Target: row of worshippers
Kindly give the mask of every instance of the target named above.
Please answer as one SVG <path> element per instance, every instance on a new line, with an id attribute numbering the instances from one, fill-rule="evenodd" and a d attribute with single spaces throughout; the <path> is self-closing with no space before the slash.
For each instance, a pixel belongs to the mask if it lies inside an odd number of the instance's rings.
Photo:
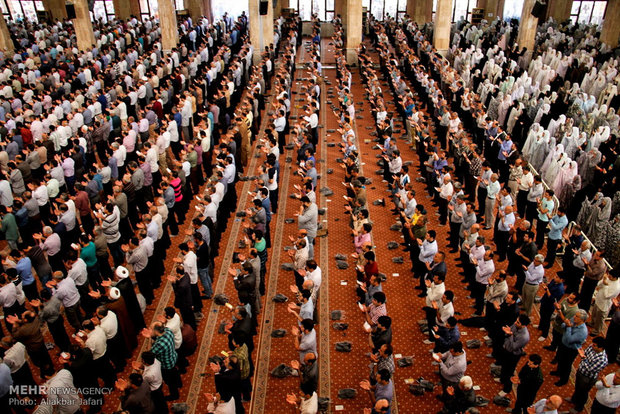
<path id="1" fill-rule="evenodd" d="M 162 57 L 156 35 L 157 27 L 132 21 L 119 23 L 117 37 L 124 40 L 124 26 L 138 37 L 129 36 L 127 49 L 120 54 L 116 44 L 104 42 L 75 59 L 76 66 L 67 70 L 61 66 L 63 49 L 58 43 L 53 54 L 45 48 L 36 54 L 30 47 L 27 53 L 47 63 L 33 87 L 44 108 L 38 116 L 29 108 L 14 109 L 3 121 L 4 144 L 28 143 L 14 159 L 7 158 L 2 170 L 13 177 L 2 185 L 2 230 L 12 251 L 4 259 L 0 291 L 5 317 L 7 351 L 22 352 L 3 379 L 3 384 L 31 385 L 37 377 L 50 387 L 72 384 L 78 389 L 100 388 L 99 379 L 108 387 L 122 389 L 122 405 L 141 412 L 168 412 L 162 389 L 162 379 L 169 389 L 165 400 L 177 400 L 182 386 L 180 375 L 188 365 L 186 357 L 195 349 L 195 334 L 203 300 L 212 296 L 212 268 L 221 233 L 236 202 L 234 183 L 241 168 L 241 142 L 248 140 L 254 114 L 258 112 L 265 90 L 261 67 L 250 76 L 252 49 L 244 33 L 238 55 L 232 56 L 223 39 L 200 35 L 197 52 L 180 57 L 177 49 Z M 157 322 L 145 330 L 144 308 L 153 301 L 163 275 L 166 252 L 188 215 L 189 241 L 180 245 L 184 271 L 169 278 L 175 292 L 175 305 L 157 317 Z M 116 375 L 123 371 L 141 333 L 153 340 L 151 353 L 142 354 L 129 381 Z M 140 97 L 127 104 L 122 93 L 131 82 L 146 82 L 153 87 L 153 99 Z M 53 361 L 41 329 L 45 323 L 61 356 Z M 41 124 L 41 136 L 34 137 L 15 127 L 23 122 Z M 89 410 L 100 411 L 105 400 L 96 394 Z M 5 67 L 19 75 L 21 62 L 5 60 Z M 79 395 L 74 392 L 68 413 L 79 410 Z M 87 71 L 93 78 L 81 87 L 70 80 L 83 78 Z M 49 396 L 38 408 L 59 405 L 59 400 Z M 40 369 L 40 375 L 33 376 L 25 355 Z M 141 120 L 137 123 L 126 113 L 134 107 Z M 188 209 L 193 195 L 199 194 L 195 212 Z M 85 111 L 100 111 L 86 124 Z M 246 83 L 251 90 L 237 106 Z M 85 86 L 98 90 L 88 100 Z M 239 19 L 234 28 L 245 30 L 245 20 Z M 161 110 L 167 104 L 173 112 L 164 117 Z M 69 338 L 66 320 L 76 333 Z M 8 390 L 2 397 L 8 411 Z M 78 56 L 77 51 L 65 48 L 63 52 Z M 53 76 L 62 70 L 63 81 Z M 55 101 L 49 99 L 52 92 L 59 94 Z M 84 125 L 70 123 L 77 118 Z M 138 48 L 144 58 L 136 58 Z"/>
<path id="2" fill-rule="evenodd" d="M 475 212 L 473 206 L 465 204 L 465 194 L 460 185 L 453 185 L 449 170 L 445 170 L 446 158 L 440 147 L 441 143 L 435 140 L 431 141 L 428 132 L 432 126 L 418 112 L 418 119 L 409 118 L 413 128 L 418 147 L 422 169 L 428 168 L 427 178 L 437 180 L 428 187 L 435 196 L 440 212 L 440 219 L 447 220 L 448 213 L 443 209 L 448 210 L 450 217 L 451 246 L 455 249 L 462 247 L 461 253 L 462 263 L 465 269 L 465 282 L 469 283 L 472 290 L 472 297 L 476 299 L 476 313 L 474 317 L 480 317 L 486 300 L 486 313 L 485 318 L 493 318 L 495 308 L 489 306 L 496 303 L 498 309 L 506 298 L 515 303 L 519 293 L 515 292 L 508 293 L 508 289 L 505 281 L 506 275 L 504 271 L 495 272 L 495 265 L 490 247 L 485 246 L 485 239 L 479 233 L 480 227 L 476 222 Z M 528 316 L 535 296 L 544 275 L 543 263 L 545 258 L 534 251 L 532 256 L 523 264 L 519 262 L 522 257 L 517 257 L 513 269 L 523 273 L 524 278 L 522 295 L 526 312 L 521 318 L 518 311 L 513 313 L 515 320 L 508 320 L 497 323 L 488 323 L 485 327 L 489 328 L 505 326 L 505 328 L 496 333 L 493 343 L 495 348 L 499 348 L 500 352 L 494 354 L 502 368 L 499 381 L 503 383 L 505 389 L 499 396 L 504 396 L 512 387 L 511 376 L 517 364 L 513 365 L 515 357 L 518 360 L 522 354 L 518 346 L 514 348 L 506 347 L 504 336 L 513 337 L 515 331 L 526 333 L 529 322 Z M 419 60 L 414 52 L 409 49 L 406 43 L 399 42 L 397 50 L 406 54 L 405 62 L 410 62 L 410 77 L 422 100 L 428 100 L 430 110 L 438 105 L 445 105 L 441 98 L 441 91 L 434 81 L 429 81 L 430 76 L 426 73 L 424 66 L 418 66 Z M 618 286 L 617 273 L 608 271 L 603 267 L 602 278 L 597 290 L 601 292 L 600 297 L 595 303 L 596 308 L 595 317 L 595 334 L 601 331 L 601 324 L 603 320 L 598 312 L 606 314 L 618 294 Z M 561 379 L 555 384 L 559 386 L 566 384 L 573 360 L 587 336 L 587 331 L 584 324 L 588 314 L 582 309 L 580 314 L 582 318 L 565 325 L 579 327 L 580 341 L 576 341 L 577 346 L 567 350 L 563 350 L 559 369 L 553 373 L 558 374 Z M 504 246 L 500 247 L 501 241 L 515 243 L 519 235 L 514 227 L 514 219 L 512 226 L 505 226 L 504 216 L 514 213 L 508 204 L 508 210 L 499 211 L 499 222 L 494 233 L 497 249 L 496 249 L 501 261 L 505 260 L 507 254 Z M 612 350 L 616 347 L 615 355 L 617 355 L 617 346 L 605 341 L 602 337 L 598 337 L 597 342 L 594 346 L 595 351 L 590 361 L 596 368 L 596 375 L 606 364 L 605 347 Z M 535 235 L 529 231 L 529 223 L 522 224 L 521 236 L 526 235 L 510 251 L 511 255 L 520 253 L 520 245 L 524 239 L 527 244 L 536 246 L 534 241 Z M 405 117 L 408 109 L 407 91 L 406 87 L 401 95 L 401 109 Z M 593 383 L 586 385 L 580 383 L 574 395 L 587 395 L 587 391 L 592 387 Z M 440 68 L 438 62 L 430 69 L 443 78 L 448 70 L 445 65 Z M 433 58 L 430 53 L 425 59 L 422 50 L 426 50 L 423 45 L 417 45 L 423 61 L 432 62 Z M 483 208 L 493 218 L 496 201 L 494 196 L 490 204 L 490 208 Z M 549 238 L 549 244 L 555 239 L 561 240 L 563 224 L 559 230 L 559 235 Z M 522 336 L 520 346 L 524 346 L 529 340 L 529 334 Z M 556 348 L 563 338 L 562 334 L 554 335 Z M 491 230 L 496 220 L 487 218 L 487 228 Z M 393 90 L 397 91 L 401 79 L 397 78 L 394 82 Z M 410 35 L 413 39 L 423 40 L 419 32 Z M 475 185 L 468 191 L 473 200 L 476 189 Z M 393 181 L 400 184 L 402 175 L 396 174 Z M 581 409 L 586 400 L 578 402 L 576 397 L 575 405 Z M 489 207 L 487 201 L 489 197 L 485 194 L 486 198 L 479 197 L 486 201 L 480 207 Z M 491 174 L 489 182 L 496 182 L 498 177 Z M 497 303 L 491 300 L 495 293 L 499 293 Z M 408 200 L 412 200 L 413 196 L 406 193 L 408 198 L 404 199 L 406 205 Z M 393 68 L 387 67 L 386 73 L 394 74 Z M 386 52 L 384 62 L 389 62 L 390 56 Z M 497 186 L 496 196 L 502 190 L 498 182 Z M 387 145 L 391 144 L 389 135 L 386 136 Z M 402 36 L 406 36 L 397 29 L 396 34 Z M 430 153 L 429 162 L 423 162 Z M 564 215 L 561 211 L 552 217 Z M 480 256 L 471 253 L 480 250 Z M 585 300 L 589 306 L 591 296 Z M 499 286 L 499 291 L 495 292 L 495 286 Z M 410 207 L 413 212 L 416 203 L 412 203 L 414 207 Z M 583 250 L 588 250 L 589 246 L 585 245 Z M 550 198 L 548 193 L 545 197 L 548 201 Z M 575 285 L 579 288 L 579 278 Z M 381 39 L 382 35 L 380 33 L 376 38 Z M 510 204 L 516 201 L 510 198 Z M 596 259 L 602 261 L 599 254 Z M 509 193 L 502 196 L 509 198 Z M 551 265 L 554 260 L 547 260 Z M 593 363 L 604 359 L 604 362 Z M 502 230 L 508 234 L 502 235 Z M 441 201 L 442 197 L 448 201 Z M 588 366 L 587 361 L 582 364 Z M 381 134 L 381 128 L 377 132 Z M 439 167 L 438 171 L 433 167 Z M 499 284 L 493 280 L 499 280 Z M 480 323 L 479 319 L 474 323 Z M 589 371 L 587 375 L 593 375 Z M 473 252 L 467 254 L 468 250 Z M 465 216 L 469 220 L 464 220 Z M 545 224 L 542 228 L 544 232 Z M 586 335 L 582 335 L 585 330 Z M 546 339 L 541 336 L 542 340 Z M 559 277 L 555 277 L 561 281 Z"/>

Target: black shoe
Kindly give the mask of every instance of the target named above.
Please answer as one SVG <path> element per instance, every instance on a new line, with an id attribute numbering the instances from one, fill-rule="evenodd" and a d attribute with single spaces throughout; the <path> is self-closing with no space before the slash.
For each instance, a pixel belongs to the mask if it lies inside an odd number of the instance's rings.
<path id="1" fill-rule="evenodd" d="M 424 293 L 420 293 L 422 294 L 417 295 L 418 297 L 423 298 L 427 296 L 428 295 Z"/>

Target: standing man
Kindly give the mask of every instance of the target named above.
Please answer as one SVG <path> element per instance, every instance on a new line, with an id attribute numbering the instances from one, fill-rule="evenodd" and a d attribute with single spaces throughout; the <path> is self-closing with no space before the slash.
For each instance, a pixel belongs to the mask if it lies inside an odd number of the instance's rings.
<path id="1" fill-rule="evenodd" d="M 551 372 L 551 375 L 558 376 L 559 380 L 554 384 L 559 387 L 565 385 L 568 381 L 573 362 L 578 354 L 581 347 L 586 340 L 588 335 L 587 327 L 585 323 L 589 315 L 583 309 L 578 309 L 571 323 L 569 319 L 561 318 L 566 328 L 554 360 L 557 360 L 558 365 L 557 370 Z"/>
<path id="2" fill-rule="evenodd" d="M 574 392 L 568 401 L 574 403 L 574 410 L 571 410 L 571 413 L 577 413 L 582 412 L 590 391 L 595 384 L 601 372 L 608 364 L 608 359 L 605 350 L 605 338 L 598 336 L 593 339 L 592 344 L 584 351 L 580 348 L 578 351 L 581 361 L 576 372 Z"/>
<path id="3" fill-rule="evenodd" d="M 503 397 L 512 391 L 512 383 L 511 378 L 520 359 L 525 353 L 523 349 L 529 342 L 530 338 L 529 332 L 527 328 L 530 322 L 529 317 L 522 313 L 511 327 L 505 326 L 502 328 L 505 335 L 503 349 L 500 354 L 499 361 L 501 366 L 500 381 L 504 387 L 498 394 Z"/>

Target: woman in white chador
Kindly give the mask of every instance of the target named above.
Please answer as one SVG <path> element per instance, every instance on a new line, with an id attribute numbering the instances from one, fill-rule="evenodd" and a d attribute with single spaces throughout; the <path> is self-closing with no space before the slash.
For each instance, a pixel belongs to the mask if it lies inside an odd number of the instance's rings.
<path id="1" fill-rule="evenodd" d="M 497 120 L 498 118 L 498 112 L 500 103 L 502 102 L 504 97 L 502 92 L 498 92 L 497 96 L 492 98 L 489 104 L 489 107 L 487 112 L 489 120 Z"/>
<path id="2" fill-rule="evenodd" d="M 583 111 L 587 114 L 591 112 L 594 108 L 596 104 L 595 96 L 589 95 L 587 99 L 584 102 L 582 106 Z"/>
<path id="3" fill-rule="evenodd" d="M 601 72 L 597 77 L 593 83 L 591 88 L 590 89 L 590 94 L 596 98 L 598 101 L 598 99 L 606 85 L 607 81 L 604 73 Z"/>
<path id="4" fill-rule="evenodd" d="M 597 130 L 591 137 L 585 150 L 589 150 L 593 148 L 597 148 L 598 149 L 601 143 L 605 142 L 609 139 L 610 135 L 610 128 L 607 126 L 600 126 Z"/>
<path id="5" fill-rule="evenodd" d="M 539 123 L 543 116 L 549 113 L 550 109 L 550 105 L 548 102 L 548 98 L 545 98 L 544 102 L 539 109 L 534 120 L 534 122 L 538 122 Z"/>
<path id="6" fill-rule="evenodd" d="M 564 152 L 564 148 L 562 144 L 557 144 L 552 147 L 551 146 L 547 156 L 543 164 L 538 171 L 541 176 L 545 179 L 546 172 L 559 156 Z"/>
<path id="7" fill-rule="evenodd" d="M 563 152 L 558 152 L 554 158 L 545 172 L 543 178 L 546 183 L 550 186 L 554 184 L 557 177 L 562 169 L 570 165 L 571 159 Z"/>
<path id="8" fill-rule="evenodd" d="M 551 120 L 547 129 L 549 131 L 550 135 L 555 137 L 556 133 L 560 126 L 564 124 L 566 120 L 566 116 L 563 114 L 559 116 L 557 120 Z"/>
<path id="9" fill-rule="evenodd" d="M 541 139 L 536 141 L 535 145 L 533 147 L 532 156 L 531 154 L 530 162 L 537 172 L 538 170 L 539 174 L 542 166 L 546 158 L 549 153 L 551 148 L 555 148 L 555 138 L 550 138 L 548 131 L 544 130 Z"/>
<path id="10" fill-rule="evenodd" d="M 507 123 L 507 127 L 506 129 L 508 133 L 508 134 L 512 134 L 513 129 L 515 125 L 517 118 L 522 114 L 523 108 L 523 104 L 519 103 L 517 107 L 513 107 L 510 112 Z"/>
<path id="11" fill-rule="evenodd" d="M 503 126 L 506 119 L 507 114 L 511 104 L 511 100 L 510 95 L 505 95 L 499 106 L 498 111 L 498 121 L 500 126 Z"/>
<path id="12" fill-rule="evenodd" d="M 581 90 L 586 93 L 590 95 L 590 90 L 597 76 L 597 70 L 594 66 L 589 73 L 587 73 L 584 77 L 581 83 Z"/>
<path id="13" fill-rule="evenodd" d="M 522 153 L 528 161 L 531 157 L 535 143 L 540 139 L 542 139 L 543 130 L 538 123 L 534 123 L 530 129 L 522 150 Z"/>
<path id="14" fill-rule="evenodd" d="M 586 138 L 585 134 L 580 133 L 579 129 L 577 127 L 573 127 L 571 133 L 565 135 L 561 142 L 565 149 L 566 154 L 572 159 L 573 159 L 578 148 L 584 143 Z"/>
<path id="15" fill-rule="evenodd" d="M 572 161 L 560 171 L 555 180 L 552 186 L 552 188 L 561 205 L 565 206 L 569 205 L 576 192 L 581 189 L 581 178 L 578 174 L 578 167 L 577 162 Z"/>
<path id="16" fill-rule="evenodd" d="M 618 91 L 618 86 L 614 83 L 608 83 L 607 85 L 599 97 L 598 102 L 599 105 L 604 105 L 602 104 L 609 106 L 613 98 L 617 95 Z"/>

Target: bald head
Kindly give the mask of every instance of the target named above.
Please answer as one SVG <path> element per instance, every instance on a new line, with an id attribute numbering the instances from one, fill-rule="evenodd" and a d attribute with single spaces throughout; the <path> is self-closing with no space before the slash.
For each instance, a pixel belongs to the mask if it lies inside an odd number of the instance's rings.
<path id="1" fill-rule="evenodd" d="M 557 409 L 561 406 L 562 402 L 562 398 L 558 395 L 552 395 L 547 399 L 546 408 L 553 409 Z"/>

